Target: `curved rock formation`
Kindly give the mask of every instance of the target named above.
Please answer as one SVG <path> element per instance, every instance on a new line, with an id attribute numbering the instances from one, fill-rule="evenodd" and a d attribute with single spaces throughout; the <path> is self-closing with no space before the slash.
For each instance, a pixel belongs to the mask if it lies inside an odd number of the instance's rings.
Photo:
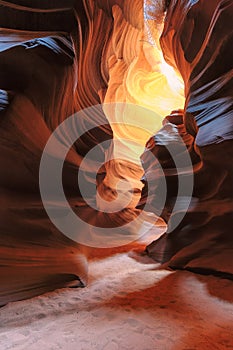
<path id="1" fill-rule="evenodd" d="M 72 8 L 75 0 L 70 0 L 66 1 L 62 0 L 58 1 L 48 1 L 44 2 L 39 0 L 40 1 L 29 1 L 21 0 L 15 1 L 1 0 L 0 2 L 1 10 L 0 15 L 0 19 L 1 27 L 6 28 L 34 31 L 61 31 L 70 32 L 75 25 L 75 17 Z"/>
<path id="2" fill-rule="evenodd" d="M 1 171 L 0 180 L 2 205 L 1 214 L 1 268 L 0 304 L 32 296 L 77 280 L 85 285 L 87 277 L 86 262 L 79 245 L 62 234 L 52 223 L 45 212 L 39 191 L 39 168 L 41 156 L 47 141 L 56 127 L 74 113 L 102 102 L 117 102 L 134 101 L 135 93 L 127 82 L 128 77 L 132 72 L 132 67 L 142 58 L 143 48 L 141 41 L 143 30 L 142 1 L 136 1 L 132 9 L 129 1 L 96 2 L 92 1 L 75 2 L 73 12 L 70 9 L 71 3 L 57 2 L 50 1 L 45 4 L 40 1 L 34 1 L 33 6 L 26 1 L 4 1 L 1 33 L 0 60 L 1 116 L 0 125 Z M 104 241 L 105 246 L 124 244 L 137 238 L 139 229 L 144 220 L 142 220 L 130 230 L 124 226 L 139 216 L 140 210 L 134 208 L 140 197 L 142 169 L 137 158 L 137 164 L 130 159 L 135 159 L 135 150 L 129 148 L 131 153 L 128 159 L 108 162 L 108 155 L 112 153 L 112 130 L 109 123 L 115 120 L 114 113 L 112 121 L 108 110 L 104 112 L 100 106 L 93 118 L 93 112 L 81 114 L 75 126 L 82 135 L 74 144 L 66 158 L 63 171 L 63 183 L 66 196 L 73 211 L 92 227 L 85 226 L 81 232 L 77 229 L 77 235 L 81 234 L 89 245 L 96 245 L 92 240 Z M 89 207 L 83 198 L 76 183 L 82 160 L 90 149 L 99 144 L 98 160 L 101 167 L 96 177 L 100 195 L 109 203 L 116 198 L 116 185 L 120 178 L 135 183 L 133 198 L 128 206 L 119 212 L 107 214 L 99 201 L 99 211 Z M 93 170 L 97 162 L 90 162 L 90 169 L 83 173 L 84 186 L 94 189 L 90 194 L 95 203 L 95 194 L 96 174 Z M 55 204 L 57 217 L 63 216 L 64 210 L 62 203 Z M 132 198 L 132 190 L 123 188 L 123 196 Z M 135 21 L 132 11 L 140 12 L 140 21 Z M 70 20 L 71 11 L 77 20 L 74 27 Z M 120 79 L 116 81 L 111 69 L 115 69 Z M 58 142 L 63 143 L 66 134 L 65 129 Z M 106 232 L 100 232 L 102 228 L 111 228 L 106 239 Z M 125 39 L 132 44 L 128 50 L 124 45 Z M 59 154 L 51 158 L 51 162 L 59 160 Z M 13 11 L 18 21 L 11 21 Z M 142 138 L 140 148 L 144 143 L 147 136 Z M 62 16 L 61 26 L 57 16 Z M 138 139 L 131 132 L 131 138 Z M 90 130 L 83 134 L 87 126 Z M 45 13 L 45 21 L 41 21 Z M 96 119 L 99 123 L 96 129 Z"/>
<path id="3" fill-rule="evenodd" d="M 41 154 L 51 132 L 64 118 L 74 111 L 73 87 L 74 83 L 73 53 L 69 41 L 64 37 L 54 38 L 26 41 L 0 52 L 0 64 L 1 68 L 0 83 L 1 88 L 7 89 L 8 93 L 2 91 L 2 96 L 7 97 L 8 103 L 2 108 L 0 125 L 1 135 L 0 151 L 1 173 L 0 179 L 1 189 L 1 229 L 0 242 L 1 246 L 0 269 L 1 278 L 0 299 L 0 304 L 32 296 L 42 292 L 66 285 L 72 281 L 78 280 L 76 285 L 85 284 L 87 279 L 87 272 L 86 259 L 80 251 L 78 244 L 70 241 L 55 229 L 46 214 L 39 193 L 39 166 Z M 60 97 L 66 93 L 71 99 L 64 100 Z"/>
<path id="4" fill-rule="evenodd" d="M 144 154 L 143 159 L 147 180 L 151 180 L 147 199 L 145 186 L 140 206 L 144 206 L 146 199 L 155 215 L 143 213 L 136 205 L 141 195 L 143 170 L 139 158 L 147 139 L 160 129 L 163 117 L 173 109 L 183 107 L 182 87 L 173 72 L 164 61 L 158 46 L 158 33 L 162 22 L 154 28 L 153 5 L 148 12 L 144 5 L 154 1 L 128 0 L 39 1 L 16 0 L 0 1 L 1 8 L 0 69 L 0 161 L 1 165 L 0 184 L 1 194 L 0 273 L 1 277 L 0 304 L 29 297 L 58 287 L 72 284 L 83 285 L 87 279 L 86 261 L 80 245 L 76 241 L 94 246 L 120 245 L 136 239 L 146 228 L 146 222 L 154 222 L 160 214 L 159 187 L 161 168 L 167 177 L 168 195 L 162 216 L 167 222 L 173 208 L 176 195 L 177 175 L 173 168 L 174 162 L 167 152 L 167 145 L 174 142 L 177 157 L 185 151 L 179 140 L 186 144 L 195 170 L 195 200 L 191 202 L 190 211 L 181 223 L 180 229 L 165 235 L 160 241 L 147 248 L 149 254 L 160 261 L 168 260 L 171 267 L 191 268 L 200 267 L 231 273 L 232 269 L 229 263 L 229 256 L 232 252 L 229 230 L 221 231 L 222 220 L 230 220 L 229 198 L 232 169 L 230 168 L 231 142 L 214 145 L 232 136 L 229 127 L 231 108 L 231 59 L 223 62 L 216 55 L 210 56 L 205 40 L 203 46 L 194 40 L 199 23 L 195 12 L 203 7 L 203 13 L 214 19 L 213 28 L 222 27 L 222 44 L 219 48 L 222 57 L 226 57 L 232 38 L 228 27 L 229 19 L 226 15 L 225 7 L 233 8 L 225 1 L 214 1 L 215 6 L 219 3 L 221 11 L 213 13 L 213 8 L 202 1 L 171 1 L 166 20 L 161 42 L 168 63 L 174 63 L 182 75 L 185 83 L 186 100 L 184 125 L 181 110 L 167 117 L 159 137 L 152 138 L 148 145 L 152 152 Z M 62 178 L 65 195 L 72 211 L 86 223 L 80 228 L 72 227 L 76 238 L 72 241 L 52 223 L 44 209 L 39 190 L 39 170 L 41 157 L 45 146 L 55 129 L 76 112 L 80 112 L 70 130 L 63 127 L 56 134 L 59 147 L 67 144 L 71 135 L 77 132 L 82 135 L 71 147 L 65 159 Z M 49 192 L 55 218 L 66 218 L 66 208 L 60 198 L 55 198 L 54 190 L 57 179 L 55 175 Z M 180 26 L 182 30 L 189 32 L 195 45 L 186 45 L 185 36 L 180 37 L 169 30 L 169 23 Z M 121 211 L 109 212 L 108 208 L 121 194 L 127 205 Z M 188 225 L 193 223 L 193 217 L 198 218 L 199 239 L 194 241 Z M 87 203 L 77 184 L 78 174 L 82 180 L 82 187 L 88 188 L 88 198 L 94 207 Z M 83 170 L 82 162 L 90 150 L 97 145 L 95 156 Z M 53 164 L 59 163 L 62 159 L 59 150 L 54 149 L 48 155 Z M 208 42 L 213 50 L 219 30 L 208 32 Z M 216 161 L 210 153 L 217 151 L 222 162 L 218 171 L 215 166 Z M 207 135 L 208 125 L 214 125 L 210 130 L 222 130 L 219 135 Z M 224 122 L 221 129 L 216 127 L 219 112 Z M 185 168 L 181 178 L 188 179 L 193 175 Z M 207 30 L 209 21 L 203 16 L 203 35 Z M 211 258 L 215 254 L 225 262 L 220 265 Z M 156 160 L 150 157 L 153 152 L 161 163 L 158 170 Z M 212 144 L 211 148 L 203 144 L 204 140 Z M 211 248 L 209 255 L 205 252 L 208 244 Z M 210 187 L 210 177 L 216 182 Z M 216 207 L 221 214 L 216 219 Z M 181 18 L 177 15 L 178 11 L 185 15 Z M 92 110 L 85 108 L 100 105 Z M 217 86 L 224 86 L 218 93 Z M 160 0 L 161 10 L 165 2 Z M 177 253 L 181 258 L 177 264 Z"/>
<path id="5" fill-rule="evenodd" d="M 165 125 L 161 130 L 148 144 L 150 151 L 157 156 L 164 170 L 168 186 L 168 195 L 164 217 L 169 224 L 168 232 L 147 247 L 148 254 L 156 260 L 168 264 L 171 268 L 186 269 L 203 273 L 213 273 L 232 278 L 233 274 L 232 256 L 233 248 L 232 225 L 233 225 L 232 152 L 233 123 L 232 119 L 233 95 L 233 83 L 232 74 L 233 70 L 232 57 L 233 32 L 231 22 L 233 11 L 232 2 L 219 0 L 211 2 L 199 1 L 180 0 L 171 1 L 166 15 L 164 29 L 160 40 L 165 59 L 181 73 L 185 84 L 185 95 L 186 99 L 184 117 L 174 118 L 173 114 L 167 118 L 174 133 L 167 133 Z M 175 165 L 167 151 L 169 145 L 173 148 L 179 146 L 182 150 L 181 144 L 176 137 L 180 132 L 194 165 L 194 186 L 193 197 L 186 214 L 182 220 L 182 209 L 177 210 L 171 215 L 171 208 L 174 204 L 178 189 L 177 174 L 180 170 L 175 170 Z M 155 181 L 151 176 L 151 171 L 156 178 L 156 164 L 150 162 L 149 150 L 143 156 L 146 172 L 150 175 L 149 181 Z M 182 195 L 176 199 L 182 208 L 182 201 L 186 200 L 186 188 L 183 188 Z M 152 207 L 159 206 L 154 195 L 149 193 L 149 197 Z M 191 168 L 186 177 L 193 175 Z M 178 227 L 176 218 L 181 216 Z"/>

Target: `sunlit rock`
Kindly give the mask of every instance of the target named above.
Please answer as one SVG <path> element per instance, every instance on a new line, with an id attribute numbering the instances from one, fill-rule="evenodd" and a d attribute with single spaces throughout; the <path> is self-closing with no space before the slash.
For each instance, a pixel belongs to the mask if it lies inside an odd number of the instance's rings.
<path id="1" fill-rule="evenodd" d="M 87 267 L 82 245 L 102 247 L 123 245 L 136 239 L 154 225 L 159 215 L 168 225 L 168 233 L 147 248 L 148 253 L 161 262 L 168 261 L 171 267 L 215 271 L 231 274 L 232 239 L 229 230 L 231 226 L 232 192 L 231 142 L 232 134 L 232 61 L 230 53 L 232 45 L 231 13 L 232 5 L 221 0 L 211 5 L 203 1 L 179 1 L 176 8 L 171 0 L 166 16 L 164 29 L 164 8 L 169 1 L 130 0 L 36 1 L 3 1 L 1 14 L 0 45 L 0 176 L 1 196 L 0 271 L 1 275 L 0 304 L 25 298 L 56 288 L 72 284 L 83 286 L 87 281 Z M 81 135 L 71 146 L 65 158 L 62 178 L 65 196 L 73 213 L 83 221 L 81 228 L 73 225 L 72 231 L 75 236 L 70 237 L 60 230 L 48 216 L 41 198 L 39 186 L 40 161 L 46 144 L 57 127 L 57 148 L 49 154 L 52 165 L 62 161 L 59 147 L 64 147 L 76 132 Z M 67 205 L 53 195 L 57 179 L 56 175 L 50 189 L 55 219 L 66 218 Z M 195 185 L 181 191 L 181 197 L 177 189 L 178 179 L 173 157 L 166 149 L 171 146 L 179 163 L 182 181 Z M 60 125 L 76 112 L 77 118 L 69 129 Z M 179 225 L 173 230 L 177 217 L 176 208 L 183 217 Z M 148 151 L 140 158 L 148 139 Z M 167 195 L 164 199 L 163 185 L 167 183 Z M 88 189 L 88 198 L 84 198 L 82 189 Z M 89 151 L 95 147 L 94 156 L 89 155 Z M 85 168 L 83 162 L 88 156 L 89 160 Z M 175 32 L 176 26 L 180 29 L 179 35 Z M 77 181 L 80 174 L 82 186 Z"/>

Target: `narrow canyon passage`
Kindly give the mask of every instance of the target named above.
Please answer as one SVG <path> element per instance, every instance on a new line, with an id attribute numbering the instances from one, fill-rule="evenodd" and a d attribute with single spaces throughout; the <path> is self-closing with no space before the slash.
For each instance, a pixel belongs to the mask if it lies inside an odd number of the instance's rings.
<path id="1" fill-rule="evenodd" d="M 208 2 L 201 0 L 47 0 L 0 0 L 0 282 L 0 350 L 55 349 L 111 350 L 124 349 L 153 350 L 232 349 L 233 297 L 233 187 L 232 148 L 233 128 L 233 67 L 232 63 L 233 31 L 232 27 L 233 5 L 231 1 L 219 0 Z"/>

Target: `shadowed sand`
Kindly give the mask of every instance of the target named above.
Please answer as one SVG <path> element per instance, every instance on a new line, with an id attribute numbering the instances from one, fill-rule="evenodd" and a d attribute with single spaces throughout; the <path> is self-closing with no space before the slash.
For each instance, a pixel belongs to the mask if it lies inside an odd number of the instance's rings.
<path id="1" fill-rule="evenodd" d="M 207 350 L 233 349 L 232 329 L 233 315 L 233 285 L 232 281 L 210 276 L 201 276 L 187 272 L 175 272 L 162 269 L 153 260 L 145 259 L 138 253 L 144 249 L 144 244 L 138 244 L 133 247 L 139 252 L 127 252 L 132 246 L 121 249 L 91 251 L 89 266 L 89 282 L 88 287 L 81 289 L 63 289 L 31 299 L 6 305 L 0 311 L 0 339 L 1 349 L 27 350 L 25 349 L 37 350 L 44 348 L 48 350 L 56 349 L 69 350 L 104 350 L 128 349 L 147 350 L 155 349 L 172 350 Z"/>

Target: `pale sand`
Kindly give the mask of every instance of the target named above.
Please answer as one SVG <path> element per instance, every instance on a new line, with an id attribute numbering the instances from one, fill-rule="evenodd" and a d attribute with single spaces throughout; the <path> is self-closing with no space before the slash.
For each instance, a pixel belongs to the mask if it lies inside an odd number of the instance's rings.
<path id="1" fill-rule="evenodd" d="M 0 350 L 53 350 L 57 349 L 68 350 L 90 350 L 94 349 L 103 350 L 131 349 L 138 350 L 200 350 L 233 349 L 233 282 L 210 276 L 201 276 L 186 272 L 176 272 L 158 269 L 158 265 L 146 258 L 133 259 L 133 254 L 126 249 L 118 251 L 99 251 L 95 258 L 91 257 L 89 268 L 89 285 L 83 289 L 63 289 L 28 300 L 9 304 L 0 309 Z"/>

